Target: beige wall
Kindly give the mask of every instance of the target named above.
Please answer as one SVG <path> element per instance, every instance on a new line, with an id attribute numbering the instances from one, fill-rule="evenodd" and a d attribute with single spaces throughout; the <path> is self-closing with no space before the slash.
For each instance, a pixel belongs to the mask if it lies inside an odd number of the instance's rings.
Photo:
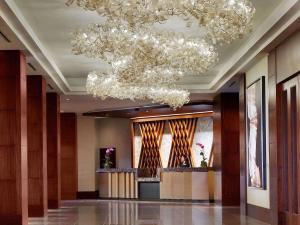
<path id="1" fill-rule="evenodd" d="M 97 150 L 96 132 L 95 119 L 89 117 L 77 116 L 77 126 L 78 132 L 77 136 L 78 150 L 78 191 L 96 191 L 96 178 L 95 174 L 96 166 L 96 148 Z"/>
<path id="2" fill-rule="evenodd" d="M 269 123 L 268 125 L 269 117 L 268 104 L 266 104 L 266 152 L 267 184 L 267 189 L 265 190 L 261 190 L 247 187 L 247 203 L 261 207 L 268 208 L 270 208 L 270 194 L 269 189 L 270 191 L 269 172 Z M 246 85 L 247 87 L 262 76 L 265 76 L 266 89 L 265 94 L 266 92 L 266 102 L 268 102 L 268 56 L 265 56 L 250 69 L 246 72 Z"/>
<path id="3" fill-rule="evenodd" d="M 100 118 L 96 120 L 97 140 L 97 144 L 98 148 L 107 147 L 116 147 L 116 155 L 117 167 L 122 168 L 127 168 L 132 166 L 131 163 L 131 136 L 130 121 L 129 119 L 113 118 Z"/>
<path id="4" fill-rule="evenodd" d="M 111 118 L 96 119 L 91 117 L 78 116 L 77 119 L 78 132 L 77 136 L 78 150 L 78 191 L 94 191 L 98 189 L 96 172 L 95 172 L 99 165 L 98 150 L 101 147 L 116 147 L 117 167 L 124 168 L 131 167 L 131 139 L 130 120 L 127 119 Z"/>

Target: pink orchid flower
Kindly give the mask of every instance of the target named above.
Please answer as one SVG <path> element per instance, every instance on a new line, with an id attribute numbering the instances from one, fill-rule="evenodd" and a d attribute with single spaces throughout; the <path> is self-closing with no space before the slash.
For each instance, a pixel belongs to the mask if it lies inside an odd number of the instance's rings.
<path id="1" fill-rule="evenodd" d="M 202 149 L 204 149 L 204 145 L 201 143 L 196 143 L 196 145 L 200 147 Z"/>

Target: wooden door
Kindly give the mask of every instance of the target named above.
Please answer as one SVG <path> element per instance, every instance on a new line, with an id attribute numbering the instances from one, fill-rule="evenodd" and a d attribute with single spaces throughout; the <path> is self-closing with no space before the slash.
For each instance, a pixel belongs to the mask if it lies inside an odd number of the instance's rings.
<path id="1" fill-rule="evenodd" d="M 279 110 L 279 121 L 280 129 L 278 130 L 279 144 L 278 164 L 279 186 L 279 224 L 284 225 L 300 225 L 300 215 L 299 217 L 300 209 L 300 193 L 298 193 L 300 186 L 300 167 L 300 137 L 299 139 L 300 132 L 300 105 L 299 84 L 300 80 L 299 76 L 280 85 L 279 90 L 279 99 L 280 103 Z"/>

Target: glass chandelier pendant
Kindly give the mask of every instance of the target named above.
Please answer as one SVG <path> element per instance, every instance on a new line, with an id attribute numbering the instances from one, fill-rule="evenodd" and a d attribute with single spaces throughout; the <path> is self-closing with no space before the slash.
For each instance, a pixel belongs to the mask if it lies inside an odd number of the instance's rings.
<path id="1" fill-rule="evenodd" d="M 103 60 L 111 65 L 111 70 L 104 72 L 93 72 L 88 75 L 86 87 L 89 94 L 103 98 L 111 97 L 121 99 L 141 100 L 150 99 L 154 102 L 169 105 L 174 108 L 181 107 L 189 101 L 189 92 L 177 88 L 175 83 L 186 75 L 192 73 L 201 74 L 209 70 L 219 60 L 215 45 L 228 44 L 237 39 L 242 38 L 251 31 L 255 9 L 249 0 L 68 0 L 67 5 L 74 3 L 86 10 L 99 12 L 98 14 L 107 18 L 106 22 L 102 24 L 91 24 L 86 28 L 75 31 L 71 42 L 73 54 L 84 55 L 90 58 Z M 188 26 L 196 23 L 204 30 L 205 38 L 198 38 L 188 37 L 184 34 L 170 31 L 160 31 L 154 30 L 152 25 L 169 20 L 173 15 L 182 18 Z"/>
<path id="2" fill-rule="evenodd" d="M 185 104 L 189 102 L 189 92 L 184 90 L 179 89 L 170 87 L 159 86 L 137 85 L 129 85 L 123 84 L 117 81 L 116 76 L 99 72 L 92 72 L 88 75 L 86 89 L 87 87 L 87 93 L 91 94 L 96 97 L 100 97 L 105 100 L 108 97 L 116 98 L 120 99 L 141 100 L 151 99 L 155 103 L 167 104 L 174 109 L 181 107 Z"/>
<path id="3" fill-rule="evenodd" d="M 153 84 L 173 83 L 183 77 L 183 75 L 191 72 L 199 74 L 203 73 L 210 69 L 218 60 L 218 56 L 214 46 L 207 43 L 204 39 L 187 37 L 181 33 L 166 31 L 157 32 L 144 27 L 132 28 L 126 25 L 114 21 L 110 21 L 103 24 L 91 24 L 85 29 L 80 29 L 74 32 L 72 41 L 73 53 L 77 55 L 84 55 L 91 58 L 97 58 L 109 62 L 112 67 L 112 71 L 117 77 L 118 81 L 131 84 L 139 82 Z"/>
<path id="4" fill-rule="evenodd" d="M 172 16 L 176 16 L 180 17 L 187 22 L 187 26 L 189 26 L 193 23 L 197 23 L 200 27 L 204 28 L 212 41 L 216 44 L 230 43 L 234 40 L 241 38 L 246 34 L 251 31 L 252 23 L 255 12 L 255 9 L 250 0 L 71 0 L 66 4 L 71 5 L 74 1 L 80 7 L 86 10 L 97 11 L 99 15 L 106 17 L 110 20 L 124 21 L 130 25 L 131 27 L 145 25 L 152 25 L 155 23 L 161 23 L 169 20 Z"/>

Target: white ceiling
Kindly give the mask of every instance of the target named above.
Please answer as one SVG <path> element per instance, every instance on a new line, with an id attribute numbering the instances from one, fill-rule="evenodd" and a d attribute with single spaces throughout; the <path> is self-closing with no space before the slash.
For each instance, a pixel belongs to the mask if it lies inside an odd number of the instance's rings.
<path id="1" fill-rule="evenodd" d="M 51 55 L 63 74 L 67 79 L 71 86 L 77 86 L 84 87 L 86 77 L 88 72 L 94 70 L 104 70 L 108 65 L 104 62 L 87 58 L 84 56 L 76 56 L 72 54 L 70 43 L 71 34 L 77 27 L 84 27 L 90 23 L 102 22 L 106 19 L 101 17 L 95 12 L 85 11 L 74 3 L 70 8 L 65 5 L 66 0 L 13 0 L 41 42 Z M 209 84 L 222 68 L 222 66 L 244 41 L 236 41 L 230 46 L 223 47 L 220 51 L 220 61 L 217 66 L 206 74 L 187 76 L 180 82 L 185 88 L 189 88 L 188 85 Z M 255 27 L 262 22 L 277 5 L 282 0 L 252 0 L 257 10 L 255 18 Z M 202 33 L 200 28 L 196 24 L 191 28 L 186 28 L 184 21 L 175 18 L 160 27 L 182 32 L 192 36 L 198 36 Z"/>
<path id="2" fill-rule="evenodd" d="M 141 101 L 133 102 L 129 100 L 121 100 L 109 98 L 105 100 L 101 100 L 100 98 L 94 98 L 88 95 L 70 95 L 61 97 L 62 109 L 63 112 L 76 112 L 81 113 L 102 110 L 120 109 L 125 108 L 132 108 L 145 106 L 158 105 L 153 103 L 150 101 Z M 192 102 L 193 101 L 213 101 L 213 94 L 191 94 L 190 98 Z"/>
<path id="3" fill-rule="evenodd" d="M 1 6 L 5 3 L 0 2 L 0 16 L 6 16 L 6 11 L 12 11 L 17 20 L 24 28 L 36 45 L 31 51 L 22 46 L 20 48 L 29 50 L 27 55 L 37 59 L 38 64 L 45 68 L 44 72 L 49 76 L 60 90 L 64 93 L 70 95 L 74 104 L 64 101 L 67 97 L 63 97 L 63 109 L 67 111 L 83 111 L 94 110 L 100 108 L 114 108 L 148 104 L 144 102 L 133 103 L 129 101 L 108 100 L 104 101 L 95 100 L 84 95 L 86 77 L 88 72 L 94 70 L 104 70 L 108 65 L 104 62 L 97 60 L 89 59 L 83 56 L 76 56 L 72 54 L 70 42 L 71 34 L 76 28 L 84 26 L 90 23 L 105 21 L 97 13 L 86 11 L 76 6 L 67 7 L 65 4 L 66 0 L 4 0 L 8 10 L 1 9 Z M 229 46 L 226 46 L 219 49 L 219 53 L 220 61 L 214 68 L 204 74 L 198 74 L 188 75 L 178 83 L 181 87 L 188 89 L 193 93 L 201 93 L 192 95 L 192 99 L 197 100 L 205 98 L 211 98 L 213 94 L 222 86 L 219 85 L 216 89 L 216 84 L 226 83 L 231 68 L 252 48 L 275 23 L 277 19 L 279 20 L 292 6 L 298 0 L 252 0 L 256 10 L 253 32 L 242 40 L 236 41 Z M 182 32 L 192 36 L 198 36 L 202 33 L 201 29 L 196 26 L 188 28 L 177 17 L 165 24 L 157 26 L 158 29 L 171 29 Z M 13 20 L 11 15 L 6 17 L 6 22 Z M 26 42 L 28 37 L 19 37 L 19 39 Z M 0 39 L 0 49 L 5 48 L 5 44 L 1 45 L 1 37 Z M 13 22 L 9 27 L 17 27 Z M 39 50 L 37 54 L 31 54 L 37 49 Z M 1 14 L 1 10 L 5 12 Z M 81 103 L 84 107 L 80 107 Z"/>

